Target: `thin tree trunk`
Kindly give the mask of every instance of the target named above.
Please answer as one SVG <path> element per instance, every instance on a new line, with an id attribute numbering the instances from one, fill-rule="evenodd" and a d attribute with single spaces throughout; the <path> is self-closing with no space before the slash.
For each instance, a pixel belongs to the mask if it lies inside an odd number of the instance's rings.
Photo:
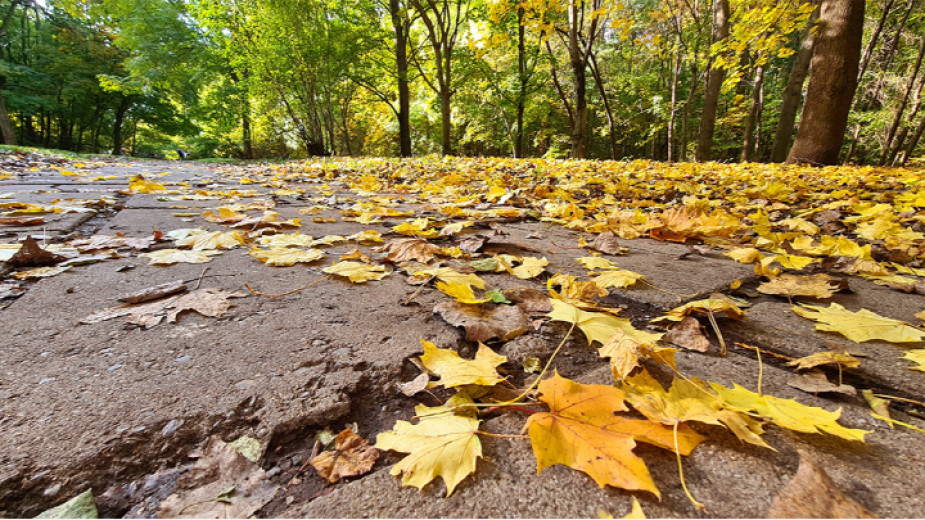
<path id="1" fill-rule="evenodd" d="M 523 128 L 527 85 L 526 66 L 525 33 L 524 19 L 525 13 L 523 6 L 518 6 L 517 12 L 518 34 L 518 67 L 519 89 L 516 107 L 516 124 L 514 148 L 514 158 L 523 158 L 524 154 L 523 146 L 524 136 Z"/>
<path id="2" fill-rule="evenodd" d="M 14 129 L 12 125 L 2 93 L 0 93 L 0 136 L 4 145 L 16 145 L 17 141 Z M 6 88 L 6 80 L 5 76 L 0 75 L 0 91 Z M 11 7 L 11 12 L 15 6 L 15 5 Z"/>
<path id="3" fill-rule="evenodd" d="M 835 164 L 838 160 L 853 96 L 856 89 L 865 6 L 865 0 L 823 0 L 820 10 L 820 25 L 811 67 L 812 71 L 797 136 L 788 158 L 787 163 L 807 163 L 817 165 Z"/>
<path id="4" fill-rule="evenodd" d="M 408 80 L 407 36 L 405 21 L 399 0 L 389 0 L 389 10 L 395 36 L 395 50 L 397 74 L 397 82 L 399 102 L 398 112 L 400 157 L 410 157 L 412 153 L 410 129 L 410 94 Z"/>
<path id="5" fill-rule="evenodd" d="M 741 162 L 754 162 L 756 154 L 755 135 L 755 130 L 762 108 L 762 93 L 764 78 L 765 65 L 759 65 L 755 71 L 755 77 L 751 102 L 749 113 L 747 117 L 744 137 L 743 140 L 743 148 L 740 159 Z"/>
<path id="6" fill-rule="evenodd" d="M 810 17 L 803 38 L 801 47 L 797 54 L 792 66 L 786 87 L 783 93 L 779 119 L 776 129 L 771 155 L 771 162 L 785 162 L 789 150 L 798 109 L 802 98 L 803 88 L 812 57 L 813 45 L 815 34 L 813 28 L 818 19 L 819 7 L 817 6 Z"/>
<path id="7" fill-rule="evenodd" d="M 704 101 L 698 137 L 698 145 L 695 159 L 699 162 L 706 162 L 712 160 L 712 150 L 717 108 L 722 86 L 725 76 L 725 67 L 715 67 L 711 66 L 707 78 L 704 96 Z M 713 43 L 725 40 L 729 34 L 729 27 L 728 22 L 730 10 L 728 0 L 714 0 L 713 7 Z"/>
<path id="8" fill-rule="evenodd" d="M 611 152 L 611 160 L 617 160 L 616 124 L 609 98 L 605 89 L 603 80 L 598 67 L 594 54 L 589 54 L 589 63 L 591 66 L 591 70 L 603 102 L 608 121 L 609 131 L 609 141 Z"/>
<path id="9" fill-rule="evenodd" d="M 122 95 L 119 106 L 116 112 L 113 129 L 113 144 L 112 155 L 120 155 L 123 143 L 122 132 L 124 117 L 130 106 L 130 102 L 127 96 Z"/>
<path id="10" fill-rule="evenodd" d="M 677 115 L 677 101 L 678 87 L 682 61 L 682 54 L 680 46 L 680 35 L 678 36 L 679 46 L 675 63 L 672 73 L 671 88 L 671 100 L 669 122 L 667 130 L 667 161 L 669 164 L 675 161 L 675 130 Z"/>
<path id="11" fill-rule="evenodd" d="M 923 37 L 917 57 L 902 97 L 899 104 L 896 109 L 893 121 L 888 131 L 880 157 L 880 165 L 886 164 L 895 135 L 902 121 L 902 116 L 907 104 L 910 95 L 913 90 L 922 61 L 925 56 L 925 39 Z"/>
<path id="12" fill-rule="evenodd" d="M 902 155 L 900 162 L 901 165 L 905 165 L 908 160 L 912 155 L 922 136 L 925 131 L 925 117 L 923 117 L 916 129 L 912 137 Z"/>
<path id="13" fill-rule="evenodd" d="M 586 159 L 587 147 L 587 130 L 588 120 L 586 90 L 586 60 L 582 55 L 578 32 L 581 18 L 579 11 L 580 0 L 569 0 L 569 20 L 568 43 L 569 59 L 573 75 L 574 89 L 574 114 L 573 125 L 571 130 L 572 156 L 579 159 Z"/>
<path id="14" fill-rule="evenodd" d="M 858 78 L 859 83 L 868 67 L 874 48 L 875 48 L 886 21 L 890 13 L 895 0 L 886 0 L 881 17 L 876 25 L 866 46 L 859 67 Z"/>

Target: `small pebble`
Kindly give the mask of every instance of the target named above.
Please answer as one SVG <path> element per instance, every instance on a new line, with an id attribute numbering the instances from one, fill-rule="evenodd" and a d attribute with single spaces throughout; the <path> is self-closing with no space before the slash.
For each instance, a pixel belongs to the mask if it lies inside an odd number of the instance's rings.
<path id="1" fill-rule="evenodd" d="M 121 364 L 116 364 L 109 367 L 108 370 L 109 371 L 111 372 L 119 369 L 123 367 L 123 365 Z"/>
<path id="2" fill-rule="evenodd" d="M 57 379 L 54 377 L 47 377 L 49 378 L 44 378 L 38 383 L 40 384 L 44 384 L 46 383 L 55 381 Z"/>
<path id="3" fill-rule="evenodd" d="M 163 437 L 170 437 L 176 432 L 178 428 L 184 424 L 184 420 L 171 420 L 164 428 L 161 433 Z"/>
<path id="4" fill-rule="evenodd" d="M 56 484 L 52 486 L 51 486 L 43 491 L 43 495 L 48 496 L 53 496 L 57 495 L 60 491 L 61 490 L 61 486 L 60 484 Z"/>
<path id="5" fill-rule="evenodd" d="M 175 359 L 175 363 L 176 362 L 180 363 L 188 361 L 192 358 L 188 355 L 184 355 Z"/>

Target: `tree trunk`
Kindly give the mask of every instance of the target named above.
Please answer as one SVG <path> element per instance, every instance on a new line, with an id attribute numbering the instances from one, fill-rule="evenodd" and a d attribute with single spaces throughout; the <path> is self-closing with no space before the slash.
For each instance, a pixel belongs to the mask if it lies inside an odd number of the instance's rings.
<path id="1" fill-rule="evenodd" d="M 870 37 L 860 62 L 858 74 L 858 83 L 861 80 L 869 64 L 874 47 L 875 48 L 886 21 L 891 11 L 894 0 L 886 0 L 882 14 Z"/>
<path id="2" fill-rule="evenodd" d="M 412 153 L 411 147 L 410 124 L 410 94 L 408 80 L 407 36 L 405 22 L 399 0 L 389 0 L 389 9 L 395 37 L 395 55 L 396 59 L 399 105 L 397 113 L 399 126 L 400 157 L 410 157 Z"/>
<path id="3" fill-rule="evenodd" d="M 441 103 L 442 138 L 442 154 L 445 156 L 452 155 L 451 128 L 451 98 L 448 86 L 447 88 L 442 88 L 440 93 Z"/>
<path id="4" fill-rule="evenodd" d="M 925 117 L 923 117 L 902 155 L 900 162 L 901 165 L 905 165 L 908 160 L 912 155 L 922 136 L 925 131 Z"/>
<path id="5" fill-rule="evenodd" d="M 865 0 L 823 0 L 820 10 L 820 25 L 811 66 L 812 70 L 797 136 L 788 158 L 787 163 L 807 163 L 817 165 L 828 165 L 837 163 L 843 141 L 852 99 L 857 85 L 857 75 L 860 57 L 865 5 Z"/>
<path id="6" fill-rule="evenodd" d="M 123 95 L 121 98 L 120 104 L 116 111 L 113 129 L 113 144 L 112 155 L 121 155 L 121 149 L 123 144 L 122 129 L 124 117 L 130 106 L 130 102 L 128 97 Z"/>
<path id="7" fill-rule="evenodd" d="M 762 94 L 764 79 L 764 65 L 759 65 L 756 69 L 750 108 L 746 123 L 743 141 L 743 148 L 740 159 L 741 162 L 754 162 L 756 157 L 755 129 L 760 118 L 760 114 L 762 109 Z"/>
<path id="8" fill-rule="evenodd" d="M 910 95 L 914 88 L 916 78 L 921 67 L 922 61 L 925 56 L 925 39 L 923 39 L 914 65 L 911 72 L 904 92 L 899 104 L 896 109 L 893 121 L 888 131 L 880 157 L 880 165 L 886 164 L 890 150 L 893 144 L 893 140 L 902 121 L 903 111 L 904 113 Z"/>
<path id="9" fill-rule="evenodd" d="M 671 101 L 669 122 L 667 130 L 667 162 L 670 164 L 676 160 L 675 142 L 675 131 L 677 115 L 677 101 L 678 87 L 682 61 L 682 54 L 680 46 L 680 36 L 678 37 L 679 43 L 675 64 L 672 71 L 671 88 Z"/>
<path id="10" fill-rule="evenodd" d="M 524 135 L 523 128 L 527 85 L 526 66 L 525 34 L 524 19 L 525 13 L 524 8 L 519 6 L 517 10 L 518 36 L 518 66 L 519 88 L 516 107 L 516 124 L 514 148 L 514 158 L 523 158 L 524 152 L 523 147 Z"/>
<path id="11" fill-rule="evenodd" d="M 581 52 L 581 44 L 578 33 L 581 22 L 581 17 L 578 0 L 569 0 L 569 23 L 568 46 L 570 64 L 572 68 L 574 85 L 574 117 L 571 131 L 572 157 L 580 159 L 586 158 L 587 148 L 587 129 L 588 120 L 586 90 L 586 61 Z"/>
<path id="12" fill-rule="evenodd" d="M 810 16 L 801 47 L 797 54 L 792 66 L 786 87 L 783 93 L 779 119 L 776 129 L 771 155 L 771 162 L 782 162 L 786 160 L 791 141 L 798 108 L 802 99 L 803 87 L 809 68 L 812 57 L 815 34 L 813 28 L 818 19 L 819 11 L 818 6 Z"/>
<path id="13" fill-rule="evenodd" d="M 610 103 L 609 97 L 605 89 L 603 80 L 598 67 L 594 54 L 589 54 L 589 63 L 591 66 L 591 70 L 603 102 L 608 122 L 609 132 L 609 141 L 611 153 L 611 160 L 617 160 L 616 125 L 616 123 Z"/>
<path id="14" fill-rule="evenodd" d="M 16 145 L 17 141 L 13 126 L 9 116 L 2 92 L 0 92 L 0 136 L 4 145 Z M 5 76 L 0 76 L 0 91 L 6 88 L 6 80 Z M 11 9 L 15 8 L 15 4 Z"/>
<path id="15" fill-rule="evenodd" d="M 712 157 L 712 148 L 718 102 L 721 93 L 721 89 L 725 76 L 725 67 L 715 67 L 711 66 L 707 78 L 704 96 L 704 101 L 698 137 L 698 145 L 696 153 L 696 161 L 701 162 L 711 161 Z M 728 20 L 730 11 L 728 0 L 714 0 L 713 9 L 713 42 L 719 42 L 726 39 L 729 34 Z"/>

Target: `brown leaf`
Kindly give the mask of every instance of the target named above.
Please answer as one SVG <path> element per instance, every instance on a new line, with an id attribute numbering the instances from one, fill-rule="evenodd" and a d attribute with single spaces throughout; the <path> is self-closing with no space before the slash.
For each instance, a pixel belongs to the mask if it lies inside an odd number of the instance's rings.
<path id="1" fill-rule="evenodd" d="M 612 232 L 608 231 L 595 236 L 597 237 L 585 247 L 611 255 L 619 255 L 627 253 L 627 249 L 619 246 L 616 235 Z"/>
<path id="2" fill-rule="evenodd" d="M 435 256 L 441 253 L 441 249 L 437 246 L 429 243 L 426 240 L 414 238 L 394 239 L 385 245 L 374 250 L 381 253 L 387 253 L 386 260 L 390 262 L 396 263 L 414 260 L 426 263 L 434 259 Z"/>
<path id="3" fill-rule="evenodd" d="M 222 289 L 208 288 L 199 290 L 183 295 L 178 295 L 155 301 L 134 305 L 125 305 L 108 308 L 84 318 L 80 323 L 87 324 L 93 324 L 123 316 L 127 316 L 126 322 L 142 326 L 147 329 L 157 325 L 166 317 L 169 322 L 175 322 L 179 314 L 186 311 L 194 311 L 206 316 L 218 317 L 228 310 L 232 305 L 228 298 L 244 297 L 244 293 L 226 291 Z"/>
<path id="4" fill-rule="evenodd" d="M 548 293 L 540 290 L 528 288 L 517 288 L 503 291 L 504 296 L 521 308 L 527 315 L 543 315 L 547 314 L 553 310 Z"/>
<path id="5" fill-rule="evenodd" d="M 7 226 L 25 226 L 40 225 L 45 223 L 44 217 L 0 217 L 0 225 Z"/>
<path id="6" fill-rule="evenodd" d="M 878 517 L 859 504 L 837 487 L 831 479 L 809 454 L 801 450 L 798 471 L 791 481 L 783 487 L 774 499 L 768 513 L 768 518 L 876 518 Z"/>
<path id="7" fill-rule="evenodd" d="M 496 338 L 507 341 L 526 332 L 532 326 L 520 306 L 482 304 L 474 305 L 461 303 L 454 301 L 448 301 L 435 306 L 434 312 L 439 315 L 449 324 L 463 327 L 466 331 L 466 339 L 470 341 L 483 342 Z"/>
<path id="8" fill-rule="evenodd" d="M 256 464 L 216 437 L 211 440 L 204 451 L 204 456 L 197 461 L 191 471 L 179 479 L 176 491 L 161 503 L 157 513 L 159 518 L 249 518 L 273 498 L 278 488 L 269 482 L 265 471 Z"/>
<path id="9" fill-rule="evenodd" d="M 152 236 L 140 238 L 134 237 L 126 237 L 119 234 L 114 236 L 106 235 L 94 235 L 86 239 L 69 241 L 68 245 L 76 248 L 82 253 L 105 249 L 116 248 L 129 248 L 137 250 L 147 250 L 156 242 L 162 238 L 163 234 L 159 232 L 155 232 Z"/>
<path id="10" fill-rule="evenodd" d="M 164 297 L 187 291 L 187 287 L 182 280 L 175 281 L 147 288 L 119 298 L 120 301 L 131 304 L 138 304 L 158 299 Z"/>
<path id="11" fill-rule="evenodd" d="M 406 396 L 411 397 L 426 389 L 430 380 L 430 376 L 427 372 L 423 372 L 412 380 L 398 385 L 400 392 Z"/>
<path id="12" fill-rule="evenodd" d="M 824 393 L 839 393 L 847 395 L 857 395 L 857 390 L 852 386 L 844 384 L 838 385 L 831 383 L 823 372 L 815 370 L 791 378 L 787 382 L 788 385 L 811 394 Z"/>
<path id="13" fill-rule="evenodd" d="M 53 265 L 68 259 L 66 257 L 52 253 L 42 249 L 37 243 L 33 237 L 29 236 L 23 243 L 22 247 L 5 263 L 12 267 L 39 267 Z"/>
<path id="14" fill-rule="evenodd" d="M 348 428 L 338 434 L 334 442 L 334 450 L 323 452 L 308 462 L 314 467 L 320 476 L 332 483 L 336 483 L 342 478 L 362 475 L 369 472 L 379 457 L 379 452 L 364 439 Z"/>
<path id="15" fill-rule="evenodd" d="M 709 341 L 702 332 L 699 321 L 695 318 L 688 316 L 674 326 L 662 339 L 667 342 L 687 349 L 699 352 L 707 352 L 710 347 Z"/>
<path id="16" fill-rule="evenodd" d="M 464 252 L 471 254 L 478 253 L 487 242 L 488 242 L 489 238 L 481 235 L 472 236 L 460 241 L 457 246 Z"/>

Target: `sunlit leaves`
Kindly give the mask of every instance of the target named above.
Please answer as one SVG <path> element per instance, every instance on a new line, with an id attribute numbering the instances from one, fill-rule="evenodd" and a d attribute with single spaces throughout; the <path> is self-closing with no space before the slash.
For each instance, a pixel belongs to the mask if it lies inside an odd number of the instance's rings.
<path id="1" fill-rule="evenodd" d="M 809 305 L 799 305 L 792 307 L 792 311 L 805 318 L 810 319 L 816 322 L 816 330 L 834 332 L 838 333 L 852 341 L 859 342 L 879 340 L 897 343 L 918 342 L 925 340 L 925 331 L 915 328 L 904 322 L 882 316 L 865 309 L 855 312 L 850 311 L 835 302 L 828 307 Z"/>
<path id="2" fill-rule="evenodd" d="M 421 363 L 430 371 L 440 376 L 438 383 L 447 387 L 454 387 L 466 385 L 476 385 L 491 386 L 503 380 L 498 374 L 495 367 L 507 361 L 507 357 L 499 355 L 483 344 L 479 344 L 479 348 L 473 360 L 467 360 L 460 357 L 455 351 L 448 349 L 440 349 L 432 343 L 422 339 L 424 354 L 420 358 Z"/>
<path id="3" fill-rule="evenodd" d="M 350 261 L 341 261 L 322 270 L 325 273 L 347 278 L 354 283 L 363 283 L 373 280 L 380 280 L 388 274 L 382 266 Z"/>

